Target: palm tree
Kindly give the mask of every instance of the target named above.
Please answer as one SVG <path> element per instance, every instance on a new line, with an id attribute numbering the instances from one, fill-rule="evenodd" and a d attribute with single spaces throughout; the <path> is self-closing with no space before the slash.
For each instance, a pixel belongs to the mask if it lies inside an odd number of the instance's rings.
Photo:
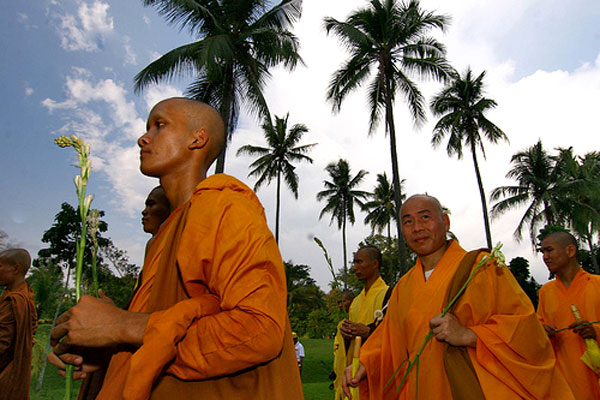
<path id="1" fill-rule="evenodd" d="M 365 224 L 369 224 L 373 232 L 382 233 L 387 227 L 387 233 L 388 241 L 391 241 L 391 225 L 393 221 L 397 223 L 397 212 L 394 200 L 394 191 L 393 186 L 388 180 L 386 173 L 377 175 L 377 184 L 372 193 L 369 193 L 370 201 L 364 203 L 362 209 L 368 213 L 364 220 Z M 401 180 L 401 185 L 403 184 L 405 180 Z M 401 199 L 404 200 L 405 196 Z"/>
<path id="2" fill-rule="evenodd" d="M 170 24 L 180 25 L 180 29 L 187 28 L 197 40 L 169 51 L 139 72 L 134 79 L 136 92 L 148 86 L 181 75 L 193 75 L 195 80 L 187 89 L 186 95 L 210 104 L 219 110 L 226 124 L 227 140 L 231 139 L 232 134 L 237 125 L 240 104 L 245 103 L 248 111 L 262 118 L 270 118 L 267 104 L 263 95 L 263 89 L 271 67 L 282 64 L 291 71 L 301 59 L 298 53 L 299 41 L 289 30 L 294 22 L 300 17 L 302 0 L 283 0 L 268 10 L 266 0 L 247 0 L 243 1 L 227 0 L 143 0 L 145 6 L 155 6 Z M 224 172 L 225 148 L 217 160 L 216 173 Z"/>
<path id="3" fill-rule="evenodd" d="M 498 105 L 494 100 L 484 97 L 483 82 L 485 71 L 480 74 L 477 78 L 473 78 L 472 70 L 468 67 L 463 77 L 455 73 L 453 78 L 445 88 L 431 100 L 431 108 L 434 115 L 441 117 L 434 127 L 432 142 L 434 147 L 439 146 L 444 137 L 448 135 L 448 143 L 446 149 L 449 156 L 455 155 L 461 160 L 463 143 L 471 150 L 481 200 L 487 244 L 489 248 L 493 248 L 485 193 L 477 159 L 477 149 L 480 149 L 485 160 L 485 152 L 481 132 L 489 142 L 496 144 L 500 140 L 509 141 L 504 132 L 489 120 L 484 113 Z"/>
<path id="4" fill-rule="evenodd" d="M 363 205 L 362 200 L 368 198 L 368 193 L 355 189 L 361 182 L 368 172 L 364 170 L 360 170 L 353 178 L 351 175 L 350 166 L 346 160 L 340 159 L 337 163 L 333 162 L 327 165 L 326 170 L 331 177 L 331 181 L 324 180 L 325 190 L 321 191 L 317 194 L 317 200 L 320 201 L 326 199 L 327 203 L 320 213 L 319 220 L 327 213 L 331 214 L 330 226 L 335 219 L 342 232 L 343 253 L 344 286 L 347 287 L 347 261 L 346 238 L 346 225 L 348 220 L 351 224 L 355 224 L 354 205 L 355 202 L 361 206 Z"/>
<path id="5" fill-rule="evenodd" d="M 326 17 L 324 26 L 328 34 L 333 33 L 349 51 L 350 57 L 333 75 L 329 85 L 327 96 L 332 103 L 334 111 L 339 111 L 342 103 L 348 94 L 361 86 L 374 72 L 374 78 L 368 86 L 368 95 L 370 110 L 370 134 L 374 131 L 385 110 L 385 127 L 390 139 L 394 194 L 396 210 L 400 210 L 402 200 L 396 144 L 396 135 L 393 112 L 396 94 L 398 90 L 405 98 L 415 123 L 422 123 L 425 119 L 424 97 L 411 77 L 416 75 L 420 77 L 432 77 L 438 79 L 446 79 L 449 75 L 451 68 L 445 59 L 445 47 L 434 38 L 426 35 L 429 30 L 435 28 L 443 29 L 449 18 L 422 10 L 417 0 L 411 0 L 406 3 L 395 0 L 371 0 L 369 6 L 357 10 L 344 21 Z M 402 273 L 407 271 L 406 252 L 399 225 L 397 229 Z"/>
<path id="6" fill-rule="evenodd" d="M 572 147 L 566 149 L 558 148 L 559 153 L 555 160 L 559 184 L 556 188 L 557 196 L 557 208 L 561 210 L 561 216 L 579 238 L 586 242 L 589 249 L 595 273 L 600 274 L 600 267 L 594 254 L 593 238 L 596 233 L 600 232 L 600 152 L 592 152 L 580 157 L 574 156 Z"/>
<path id="7" fill-rule="evenodd" d="M 259 158 L 250 164 L 251 170 L 247 176 L 259 176 L 254 187 L 255 191 L 265 183 L 270 183 L 275 177 L 277 181 L 276 204 L 276 224 L 275 235 L 277 243 L 279 238 L 280 191 L 282 173 L 287 185 L 293 193 L 296 199 L 298 198 L 298 177 L 292 162 L 306 161 L 312 163 L 312 159 L 305 155 L 317 144 L 297 145 L 304 133 L 308 132 L 308 128 L 303 124 L 295 124 L 288 132 L 287 128 L 289 113 L 283 118 L 276 117 L 274 126 L 269 119 L 262 126 L 267 142 L 267 147 L 244 145 L 238 150 L 237 154 L 259 155 Z"/>
<path id="8" fill-rule="evenodd" d="M 494 219 L 509 210 L 523 206 L 527 207 L 514 233 L 514 237 L 519 242 L 522 238 L 522 232 L 525 225 L 529 225 L 529 232 L 532 245 L 535 246 L 536 237 L 538 229 L 542 224 L 553 225 L 557 224 L 559 220 L 555 189 L 558 179 L 554 161 L 544 149 L 540 139 L 536 144 L 513 155 L 511 159 L 513 166 L 506 175 L 506 177 L 517 181 L 517 185 L 496 187 L 492 192 L 490 198 L 494 201 L 504 198 L 492 206 L 491 214 Z"/>

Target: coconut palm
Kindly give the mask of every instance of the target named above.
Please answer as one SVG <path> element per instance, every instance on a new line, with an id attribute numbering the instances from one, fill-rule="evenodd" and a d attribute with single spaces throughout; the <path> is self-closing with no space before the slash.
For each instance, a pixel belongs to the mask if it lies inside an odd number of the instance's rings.
<path id="1" fill-rule="evenodd" d="M 343 254 L 344 286 L 347 287 L 347 261 L 346 238 L 346 228 L 347 222 L 355 224 L 354 204 L 363 205 L 362 201 L 368 197 L 368 192 L 355 189 L 362 181 L 368 172 L 364 170 L 360 170 L 354 177 L 352 177 L 349 164 L 346 160 L 341 159 L 337 162 L 333 162 L 327 165 L 326 170 L 329 173 L 331 180 L 324 180 L 325 190 L 318 192 L 317 197 L 318 202 L 324 199 L 328 202 L 319 214 L 319 220 L 326 214 L 331 214 L 330 226 L 335 219 L 337 222 L 338 228 L 342 230 Z"/>
<path id="2" fill-rule="evenodd" d="M 529 224 L 529 232 L 532 246 L 535 246 L 537 232 L 542 225 L 554 225 L 558 223 L 559 217 L 555 189 L 558 177 L 553 158 L 544 149 L 540 139 L 536 144 L 513 155 L 511 159 L 512 167 L 505 177 L 518 181 L 516 185 L 499 187 L 494 189 L 491 194 L 491 201 L 497 201 L 490 210 L 493 218 L 497 217 L 508 211 L 526 205 L 526 209 L 514 233 L 514 237 L 519 242 L 522 238 L 522 232 L 525 226 Z"/>
<path id="3" fill-rule="evenodd" d="M 504 132 L 488 119 L 485 114 L 489 110 L 495 108 L 497 104 L 494 100 L 484 97 L 483 80 L 485 76 L 485 71 L 475 78 L 470 68 L 467 69 L 463 77 L 455 73 L 453 78 L 443 90 L 432 99 L 431 106 L 434 115 L 440 117 L 433 130 L 432 143 L 434 147 L 439 146 L 444 138 L 449 137 L 446 149 L 449 156 L 455 155 L 461 160 L 463 153 L 463 144 L 471 150 L 476 177 L 481 199 L 487 244 L 489 248 L 493 247 L 485 193 L 479 168 L 476 149 L 480 149 L 485 160 L 485 153 L 482 135 L 490 142 L 495 144 L 502 140 L 509 141 Z"/>
<path id="4" fill-rule="evenodd" d="M 249 165 L 252 169 L 247 176 L 257 176 L 258 178 L 253 189 L 258 190 L 264 183 L 270 183 L 275 177 L 277 182 L 276 195 L 276 221 L 275 235 L 277 243 L 279 238 L 280 192 L 282 174 L 285 182 L 297 200 L 298 196 L 298 183 L 299 179 L 291 162 L 299 162 L 304 161 L 312 163 L 312 159 L 306 155 L 316 144 L 297 145 L 304 133 L 308 132 L 308 128 L 303 124 L 296 124 L 288 130 L 289 113 L 283 118 L 276 117 L 274 126 L 269 119 L 262 126 L 267 143 L 267 147 L 244 145 L 236 153 L 261 156 Z"/>
<path id="5" fill-rule="evenodd" d="M 294 22 L 300 17 L 302 0 L 283 0 L 269 9 L 266 0 L 247 0 L 243 1 L 227 0 L 143 0 L 144 5 L 156 7 L 169 23 L 189 30 L 197 40 L 169 51 L 139 72 L 135 78 L 135 90 L 139 91 L 151 84 L 181 76 L 193 76 L 195 80 L 187 89 L 186 95 L 210 104 L 219 110 L 226 124 L 227 139 L 230 139 L 238 120 L 240 104 L 244 103 L 248 111 L 262 118 L 270 118 L 267 104 L 263 95 L 263 89 L 271 67 L 281 64 L 290 70 L 302 61 L 298 53 L 299 41 L 289 30 Z M 224 172 L 225 149 L 217 160 L 216 172 Z"/>
<path id="6" fill-rule="evenodd" d="M 355 11 L 344 21 L 339 21 L 333 18 L 326 18 L 324 25 L 327 33 L 333 33 L 349 51 L 350 57 L 333 75 L 329 85 L 327 97 L 333 104 L 334 111 L 339 111 L 343 100 L 352 92 L 360 87 L 373 75 L 373 79 L 368 86 L 368 95 L 370 110 L 370 133 L 373 133 L 385 111 L 385 133 L 389 134 L 394 192 L 395 207 L 399 211 L 402 201 L 396 144 L 396 133 L 393 112 L 396 95 L 399 91 L 407 102 L 415 123 L 422 123 L 425 119 L 425 100 L 413 79 L 414 76 L 442 79 L 448 78 L 451 68 L 445 59 L 445 47 L 434 38 L 426 35 L 433 28 L 443 29 L 448 21 L 447 17 L 422 10 L 418 1 L 414 0 L 405 3 L 394 0 L 371 0 L 368 6 Z M 407 271 L 406 252 L 399 225 L 397 231 L 399 244 L 402 274 Z"/>

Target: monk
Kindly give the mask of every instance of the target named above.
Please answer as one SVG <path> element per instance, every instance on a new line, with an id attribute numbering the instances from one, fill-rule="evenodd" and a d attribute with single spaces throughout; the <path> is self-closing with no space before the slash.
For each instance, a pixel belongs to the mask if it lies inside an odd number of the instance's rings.
<path id="1" fill-rule="evenodd" d="M 113 352 L 98 399 L 267 399 L 280 398 L 301 399 L 303 395 L 286 308 L 286 283 L 283 264 L 274 238 L 267 226 L 264 211 L 254 192 L 235 178 L 222 174 L 207 177 L 207 170 L 225 146 L 224 123 L 215 109 L 203 103 L 184 98 L 171 98 L 158 103 L 150 112 L 145 133 L 139 140 L 142 173 L 159 178 L 173 211 L 163 224 L 146 256 L 142 272 L 142 282 L 127 311 L 118 309 L 105 298 L 82 297 L 79 303 L 60 317 L 51 335 L 55 345 L 50 361 L 63 370 L 67 362 L 75 366 L 75 376 L 79 379 L 98 367 L 88 362 L 81 351 L 98 349 Z"/>
<path id="2" fill-rule="evenodd" d="M 31 264 L 31 257 L 25 249 L 10 249 L 0 253 L 0 286 L 4 286 L 4 291 L 0 298 L 0 400 L 18 400 L 29 399 L 33 338 L 37 325 L 37 316 L 33 294 L 25 281 L 25 276 Z"/>
<path id="3" fill-rule="evenodd" d="M 576 239 L 569 232 L 556 232 L 548 235 L 541 241 L 541 250 L 544 261 L 551 273 L 555 274 L 556 279 L 545 284 L 539 291 L 539 301 L 537 313 L 553 345 L 557 360 L 557 365 L 572 389 L 576 399 L 600 399 L 600 387 L 598 381 L 599 377 L 579 359 L 585 350 L 585 339 L 598 339 L 600 335 L 600 328 L 596 325 L 585 325 L 580 322 L 600 321 L 600 276 L 590 274 L 582 269 L 577 260 L 578 248 Z M 584 321 L 577 322 L 571 310 L 572 303 L 576 305 Z M 570 329 L 557 332 L 557 329 L 566 328 Z"/>
<path id="4" fill-rule="evenodd" d="M 364 283 L 364 287 L 359 294 L 352 302 L 349 309 L 349 319 L 344 319 L 339 326 L 338 335 L 344 340 L 338 340 L 337 334 L 334 343 L 334 369 L 336 376 L 334 384 L 337 399 L 344 399 L 342 386 L 344 369 L 352 363 L 356 336 L 360 336 L 363 344 L 376 326 L 372 325 L 378 319 L 374 314 L 379 310 L 383 318 L 382 310 L 385 296 L 388 290 L 388 286 L 380 276 L 381 256 L 380 250 L 373 246 L 363 246 L 354 254 L 353 265 L 353 271 L 359 280 Z"/>
<path id="5" fill-rule="evenodd" d="M 142 223 L 144 232 L 152 234 L 152 236 L 147 242 L 145 250 L 145 255 L 147 255 L 149 249 L 153 242 L 155 237 L 159 230 L 162 223 L 166 220 L 170 213 L 170 206 L 169 201 L 163 188 L 160 185 L 151 190 L 145 202 L 145 207 L 142 213 Z"/>
<path id="6" fill-rule="evenodd" d="M 499 268 L 493 260 L 478 270 L 451 312 L 441 318 L 441 311 L 446 304 L 449 290 L 454 291 L 456 278 L 466 278 L 485 253 L 467 253 L 455 240 L 446 240 L 451 222 L 436 198 L 426 195 L 414 195 L 401 206 L 400 215 L 403 235 L 409 248 L 419 256 L 415 266 L 398 282 L 393 291 L 384 320 L 361 349 L 359 369 L 353 379 L 351 367 L 346 369 L 344 379 L 344 391 L 350 396 L 349 386 L 360 386 L 361 398 L 382 399 L 573 399 L 573 394 L 555 366 L 555 360 L 551 345 L 529 299 L 506 267 Z M 434 337 L 424 348 L 420 356 L 418 381 L 415 367 L 397 395 L 396 391 L 407 368 L 406 360 L 413 361 L 431 327 Z M 398 367 L 398 373 L 392 377 Z"/>

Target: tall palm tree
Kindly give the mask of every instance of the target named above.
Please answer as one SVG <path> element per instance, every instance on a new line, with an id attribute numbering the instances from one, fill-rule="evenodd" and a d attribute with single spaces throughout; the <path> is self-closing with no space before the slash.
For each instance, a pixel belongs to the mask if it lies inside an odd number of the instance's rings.
<path id="1" fill-rule="evenodd" d="M 492 201 L 497 201 L 490 210 L 493 218 L 497 217 L 507 211 L 526 205 L 526 209 L 514 233 L 514 237 L 519 242 L 522 238 L 522 232 L 525 226 L 529 224 L 529 230 L 532 247 L 535 243 L 538 229 L 542 224 L 553 225 L 559 223 L 559 217 L 555 189 L 558 179 L 554 161 L 544 148 L 540 139 L 536 144 L 513 155 L 511 159 L 513 166 L 506 175 L 506 177 L 517 181 L 517 185 L 497 187 L 493 190 L 490 197 Z"/>
<path id="2" fill-rule="evenodd" d="M 394 195 L 397 211 L 401 208 L 402 200 L 396 144 L 396 133 L 393 112 L 397 92 L 401 93 L 407 102 L 415 123 L 422 123 L 425 119 L 425 101 L 412 76 L 431 77 L 438 79 L 446 79 L 452 69 L 446 61 L 444 46 L 434 38 L 427 35 L 428 31 L 435 28 L 443 29 L 448 21 L 448 17 L 421 10 L 418 0 L 411 0 L 405 3 L 394 0 L 371 0 L 368 6 L 357 10 L 344 21 L 339 21 L 333 18 L 326 18 L 324 26 L 328 34 L 333 33 L 349 51 L 350 57 L 333 75 L 329 85 L 327 96 L 332 103 L 334 111 L 339 111 L 343 101 L 348 95 L 367 81 L 373 72 L 374 77 L 368 87 L 368 96 L 370 109 L 370 134 L 374 131 L 385 111 L 385 131 L 389 135 L 393 177 Z M 402 274 L 407 271 L 406 252 L 399 225 L 397 231 L 399 244 Z"/>
<path id="3" fill-rule="evenodd" d="M 254 189 L 258 190 L 261 185 L 270 183 L 275 177 L 277 181 L 276 202 L 276 223 L 275 236 L 278 244 L 279 237 L 280 195 L 281 175 L 297 200 L 298 197 L 298 177 L 292 162 L 306 161 L 312 163 L 312 159 L 306 155 L 316 144 L 297 145 L 304 133 L 308 132 L 308 128 L 303 124 L 296 124 L 288 130 L 287 126 L 289 113 L 283 118 L 276 117 L 274 126 L 269 119 L 262 126 L 267 142 L 267 147 L 263 147 L 251 145 L 245 145 L 238 149 L 237 155 L 244 154 L 261 156 L 250 164 L 251 170 L 247 176 L 258 176 Z"/>
<path id="4" fill-rule="evenodd" d="M 195 80 L 187 89 L 186 95 L 210 104 L 220 111 L 226 124 L 227 143 L 236 127 L 241 103 L 245 103 L 247 110 L 261 118 L 270 118 L 267 104 L 263 95 L 263 89 L 271 67 L 282 64 L 291 71 L 301 59 L 298 53 L 299 41 L 289 30 L 295 21 L 300 17 L 302 0 L 283 0 L 269 9 L 267 0 L 247 0 L 243 1 L 229 0 L 143 0 L 144 5 L 156 7 L 170 24 L 180 25 L 180 29 L 187 28 L 197 40 L 169 51 L 139 72 L 134 79 L 136 92 L 148 86 L 181 75 L 186 76 L 193 75 Z M 225 148 L 217 160 L 216 173 L 224 172 Z"/>
<path id="5" fill-rule="evenodd" d="M 501 140 L 509 141 L 505 133 L 486 117 L 485 113 L 498 105 L 494 100 L 484 97 L 483 80 L 485 76 L 485 70 L 475 79 L 469 66 L 463 76 L 454 73 L 453 78 L 443 90 L 432 99 L 431 108 L 435 116 L 441 117 L 434 127 L 432 142 L 434 147 L 439 146 L 444 137 L 448 136 L 448 143 L 446 149 L 449 156 L 455 155 L 461 160 L 463 144 L 468 147 L 472 155 L 482 206 L 487 244 L 489 248 L 493 248 L 485 193 L 477 159 L 477 149 L 479 148 L 485 160 L 485 152 L 481 132 L 487 140 L 494 144 Z"/>
<path id="6" fill-rule="evenodd" d="M 327 165 L 326 170 L 331 177 L 331 181 L 325 180 L 324 182 L 325 190 L 321 191 L 317 194 L 317 200 L 320 201 L 326 199 L 327 203 L 320 213 L 319 220 L 327 213 L 331 214 L 330 226 L 335 219 L 337 222 L 338 228 L 342 230 L 343 254 L 344 286 L 347 287 L 347 261 L 346 238 L 346 225 L 348 220 L 351 224 L 355 224 L 354 204 L 363 205 L 362 200 L 368 198 L 368 192 L 357 190 L 356 188 L 362 181 L 368 172 L 364 170 L 360 170 L 353 178 L 347 160 L 340 159 L 337 163 L 333 162 Z"/>

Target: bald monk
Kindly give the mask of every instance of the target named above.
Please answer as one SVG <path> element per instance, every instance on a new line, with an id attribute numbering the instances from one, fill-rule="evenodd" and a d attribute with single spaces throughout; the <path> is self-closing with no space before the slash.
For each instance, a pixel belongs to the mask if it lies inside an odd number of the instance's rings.
<path id="1" fill-rule="evenodd" d="M 359 294 L 353 300 L 349 310 L 349 318 L 342 321 L 339 330 L 343 340 L 342 352 L 338 355 L 344 359 L 344 367 L 335 371 L 339 378 L 335 380 L 340 385 L 336 387 L 336 397 L 344 399 L 342 386 L 343 378 L 343 372 L 346 366 L 351 365 L 356 344 L 355 337 L 360 336 L 364 344 L 375 327 L 374 323 L 378 319 L 375 315 L 376 311 L 383 309 L 384 299 L 388 290 L 388 286 L 380 276 L 381 256 L 380 250 L 373 246 L 362 246 L 354 255 L 352 269 L 359 280 L 364 283 L 364 287 Z M 338 365 L 342 363 L 337 360 L 334 360 Z"/>
<path id="2" fill-rule="evenodd" d="M 144 232 L 152 234 L 152 236 L 147 242 L 145 250 L 145 255 L 147 255 L 148 251 L 152 244 L 156 235 L 160 228 L 162 223 L 166 220 L 170 213 L 170 206 L 169 201 L 163 188 L 159 185 L 151 190 L 145 202 L 145 207 L 142 212 L 142 223 Z"/>
<path id="3" fill-rule="evenodd" d="M 20 400 L 29 398 L 33 336 L 37 327 L 37 315 L 35 307 L 33 293 L 28 287 L 24 279 L 32 261 L 29 254 L 25 249 L 10 249 L 0 253 L 0 286 L 4 286 L 4 291 L 0 298 L 0 400 Z"/>
<path id="4" fill-rule="evenodd" d="M 579 359 L 585 350 L 585 339 L 598 339 L 600 332 L 598 325 L 584 325 L 575 321 L 570 305 L 575 304 L 580 312 L 584 322 L 600 320 L 600 276 L 590 274 L 582 269 L 577 260 L 578 247 L 576 239 L 569 232 L 557 232 L 548 235 L 542 240 L 541 247 L 542 257 L 550 272 L 557 276 L 554 280 L 545 284 L 539 291 L 538 315 L 553 345 L 556 355 L 558 367 L 571 387 L 576 399 L 600 399 L 600 387 L 598 381 L 599 377 Z M 569 330 L 557 332 L 557 329 L 569 327 Z"/>
<path id="5" fill-rule="evenodd" d="M 483 257 L 485 253 L 467 253 L 455 240 L 447 240 L 450 222 L 437 199 L 426 195 L 417 195 L 409 198 L 402 206 L 400 212 L 402 232 L 408 246 L 418 257 L 416 264 L 396 285 L 391 296 L 386 317 L 361 349 L 359 370 L 353 379 L 351 368 L 345 369 L 344 390 L 349 395 L 349 386 L 360 386 L 361 398 L 380 399 L 573 399 L 570 389 L 555 366 L 555 360 L 551 345 L 537 317 L 530 301 L 507 268 L 498 268 L 494 261 L 479 268 L 453 310 L 442 318 L 440 313 L 447 302 L 447 295 L 453 281 L 460 276 L 466 279 L 472 268 Z M 412 370 L 398 395 L 396 390 L 406 369 L 405 359 L 413 360 L 431 327 L 435 335 L 420 355 L 418 388 L 416 369 Z M 394 372 L 400 366 L 398 373 L 386 388 Z"/>
<path id="6" fill-rule="evenodd" d="M 139 140 L 142 173 L 159 178 L 173 211 L 159 231 L 145 259 L 141 284 L 127 311 L 118 309 L 107 300 L 85 297 L 61 317 L 51 335 L 55 345 L 50 361 L 63 370 L 67 362 L 76 366 L 75 377 L 80 378 L 96 368 L 70 346 L 84 350 L 114 351 L 98 399 L 247 399 L 302 398 L 302 390 L 286 308 L 286 284 L 283 265 L 274 237 L 268 229 L 263 209 L 254 192 L 238 180 L 223 174 L 206 177 L 207 170 L 223 148 L 225 140 L 224 123 L 216 110 L 203 103 L 183 98 L 172 98 L 160 102 L 151 110 L 147 123 L 147 131 Z"/>

